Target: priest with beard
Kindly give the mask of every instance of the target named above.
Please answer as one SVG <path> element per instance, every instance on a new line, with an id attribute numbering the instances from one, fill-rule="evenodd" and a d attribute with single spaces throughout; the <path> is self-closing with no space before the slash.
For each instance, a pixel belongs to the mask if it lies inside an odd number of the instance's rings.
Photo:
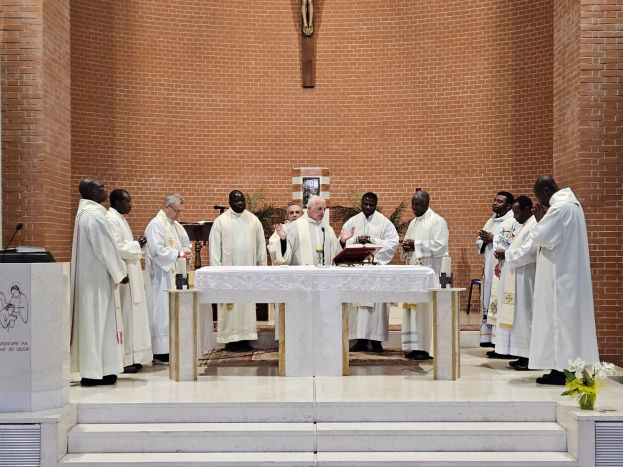
<path id="1" fill-rule="evenodd" d="M 244 194 L 237 189 L 229 193 L 229 202 L 230 208 L 222 214 L 214 221 L 209 238 L 210 266 L 267 266 L 266 244 L 263 227 L 258 218 L 246 209 L 246 200 Z M 256 308 L 255 303 L 218 304 L 217 343 L 225 343 L 225 349 L 229 351 L 248 351 L 253 350 L 249 342 L 258 339 L 257 329 Z"/>
<path id="2" fill-rule="evenodd" d="M 382 248 L 374 255 L 374 262 L 384 265 L 389 263 L 394 256 L 399 242 L 399 237 L 395 227 L 387 217 L 377 211 L 378 196 L 374 193 L 368 192 L 363 195 L 361 202 L 361 212 L 348 220 L 342 228 L 342 235 L 354 228 L 354 235 L 347 240 L 346 244 L 373 244 Z M 372 352 L 383 353 L 382 341 L 389 340 L 389 308 L 387 303 L 354 303 L 349 306 L 349 340 L 358 339 L 351 351 L 367 351 L 370 343 Z"/>
<path id="3" fill-rule="evenodd" d="M 495 347 L 493 340 L 494 331 L 493 325 L 495 310 L 491 310 L 492 316 L 488 316 L 492 299 L 495 307 L 497 303 L 497 278 L 494 273 L 498 262 L 494 254 L 497 248 L 508 247 L 505 243 L 512 235 L 515 222 L 511 208 L 514 201 L 513 195 L 506 191 L 500 191 L 494 198 L 492 205 L 493 214 L 478 233 L 476 248 L 479 254 L 483 256 L 484 268 L 482 282 L 481 304 L 482 310 L 482 319 L 480 337 L 480 347 Z M 492 350 L 486 355 L 494 358 L 499 356 Z"/>

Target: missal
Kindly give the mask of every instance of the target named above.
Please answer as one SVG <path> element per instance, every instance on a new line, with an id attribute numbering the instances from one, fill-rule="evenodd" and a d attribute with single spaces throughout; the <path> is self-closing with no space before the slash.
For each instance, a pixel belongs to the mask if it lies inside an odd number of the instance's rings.
<path id="1" fill-rule="evenodd" d="M 338 265 L 372 264 L 374 264 L 374 256 L 381 248 L 381 246 L 370 244 L 361 245 L 359 244 L 354 244 L 352 245 L 348 245 L 333 258 L 333 264 Z"/>

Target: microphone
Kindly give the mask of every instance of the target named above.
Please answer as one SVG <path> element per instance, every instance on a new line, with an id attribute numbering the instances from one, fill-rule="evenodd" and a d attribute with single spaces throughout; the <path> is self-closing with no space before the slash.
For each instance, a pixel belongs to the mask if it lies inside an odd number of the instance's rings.
<path id="1" fill-rule="evenodd" d="M 214 205 L 213 208 L 220 211 L 221 215 L 227 208 L 227 207 L 220 205 Z"/>
<path id="2" fill-rule="evenodd" d="M 322 247 L 323 245 L 322 256 L 322 264 L 324 267 L 325 263 L 325 255 L 324 251 L 325 243 L 325 227 L 321 227 L 322 234 L 323 240 Z"/>
<path id="3" fill-rule="evenodd" d="M 3 249 L 1 262 L 4 263 L 5 257 L 5 256 L 7 249 L 17 233 L 19 231 L 23 228 L 23 222 L 22 224 L 21 222 L 16 224 L 15 230 L 7 243 Z"/>

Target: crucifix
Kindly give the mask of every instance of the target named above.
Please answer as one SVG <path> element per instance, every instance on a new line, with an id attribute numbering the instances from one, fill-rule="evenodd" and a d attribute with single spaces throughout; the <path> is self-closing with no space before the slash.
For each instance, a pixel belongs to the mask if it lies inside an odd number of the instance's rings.
<path id="1" fill-rule="evenodd" d="M 313 0 L 301 0 L 302 26 L 302 84 L 304 88 L 313 88 L 315 85 L 315 65 L 313 59 L 315 42 L 313 35 L 314 30 L 313 26 L 314 10 Z"/>

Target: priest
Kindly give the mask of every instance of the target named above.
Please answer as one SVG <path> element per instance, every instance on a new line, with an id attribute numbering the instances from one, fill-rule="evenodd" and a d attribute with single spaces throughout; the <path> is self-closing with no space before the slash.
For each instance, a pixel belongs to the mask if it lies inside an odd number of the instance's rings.
<path id="1" fill-rule="evenodd" d="M 533 204 L 530 198 L 522 195 L 516 198 L 512 208 L 515 220 L 520 227 L 516 233 L 508 249 L 498 248 L 495 253 L 496 257 L 503 261 L 498 290 L 498 312 L 496 322 L 496 332 L 495 353 L 502 355 L 509 355 L 518 356 L 517 360 L 508 363 L 514 370 L 523 371 L 528 370 L 532 321 L 532 313 L 535 273 L 536 267 L 536 250 L 533 246 L 532 238 L 529 234 L 536 224 L 536 220 L 532 213 Z"/>
<path id="2" fill-rule="evenodd" d="M 275 264 L 302 265 L 330 265 L 333 259 L 341 249 L 341 243 L 345 243 L 354 233 L 354 229 L 342 233 L 339 241 L 331 226 L 322 224 L 326 208 L 326 201 L 318 195 L 314 195 L 309 198 L 307 205 L 307 212 L 286 228 L 282 225 L 277 227 L 277 231 L 280 238 L 280 248 L 276 249 Z"/>
<path id="3" fill-rule="evenodd" d="M 435 277 L 438 278 L 441 271 L 442 258 L 448 251 L 449 233 L 445 219 L 436 213 L 429 207 L 430 197 L 427 191 L 417 190 L 412 198 L 412 210 L 415 217 L 410 223 L 403 242 L 403 251 L 400 258 L 410 265 L 416 265 L 430 267 L 435 271 Z M 406 357 L 418 360 L 426 360 L 431 358 L 433 329 L 432 308 L 429 303 L 405 304 L 402 319 L 402 347 Z"/>
<path id="4" fill-rule="evenodd" d="M 71 363 L 72 371 L 81 372 L 81 386 L 91 386 L 115 384 L 118 374 L 123 371 L 123 330 L 119 300 L 119 284 L 128 284 L 127 267 L 118 254 L 106 215 L 106 210 L 102 204 L 107 198 L 107 192 L 102 182 L 91 177 L 80 181 L 79 188 L 81 196 L 75 221 L 72 250 L 71 269 L 72 330 L 71 351 Z"/>
<path id="5" fill-rule="evenodd" d="M 183 226 L 177 221 L 184 209 L 184 198 L 178 193 L 173 193 L 165 197 L 162 207 L 157 214 L 149 223 L 145 231 L 145 235 L 147 239 L 147 253 L 145 258 L 147 306 L 150 324 L 153 358 L 154 364 L 169 365 L 169 300 L 167 290 L 175 288 L 175 277 L 178 265 L 185 266 L 180 263 L 191 259 L 192 255 L 189 238 Z"/>
<path id="6" fill-rule="evenodd" d="M 267 266 L 267 258 L 264 231 L 261 223 L 257 217 L 246 209 L 246 200 L 244 194 L 237 189 L 229 193 L 229 202 L 230 208 L 218 217 L 215 221 L 210 232 L 209 243 L 210 266 Z M 258 339 L 255 303 L 242 303 L 218 305 L 217 342 L 225 344 L 225 349 L 229 351 L 248 351 L 253 350 L 249 342 Z"/>
<path id="7" fill-rule="evenodd" d="M 479 254 L 483 256 L 484 268 L 482 282 L 481 304 L 482 312 L 482 319 L 480 337 L 480 347 L 494 347 L 493 338 L 493 328 L 494 316 L 489 317 L 489 310 L 492 297 L 496 297 L 496 292 L 491 290 L 496 288 L 495 268 L 498 263 L 495 254 L 496 247 L 506 243 L 501 241 L 501 237 L 508 239 L 512 234 L 514 219 L 511 207 L 514 202 L 514 198 L 512 194 L 506 191 L 500 191 L 494 198 L 492 205 L 493 214 L 478 233 L 476 248 Z M 488 356 L 497 356 L 493 350 Z M 491 310 L 493 315 L 496 310 Z M 497 304 L 496 298 L 493 304 Z"/>
<path id="8" fill-rule="evenodd" d="M 354 234 L 347 240 L 346 245 L 359 244 L 373 244 L 382 248 L 375 254 L 374 260 L 376 263 L 384 265 L 390 262 L 394 256 L 399 242 L 399 237 L 396 229 L 389 219 L 377 210 L 378 198 L 375 193 L 369 192 L 363 195 L 361 201 L 361 212 L 348 220 L 343 226 L 341 235 L 354 229 Z M 373 352 L 379 353 L 383 352 L 382 341 L 386 341 L 389 336 L 389 308 L 387 303 L 359 303 L 349 305 L 349 339 L 358 339 L 350 351 L 367 351 L 369 343 Z"/>
<path id="9" fill-rule="evenodd" d="M 271 260 L 271 264 L 276 264 L 276 253 L 280 246 L 280 239 L 279 235 L 277 231 L 280 227 L 280 225 L 286 227 L 289 223 L 293 222 L 304 214 L 301 205 L 297 202 L 291 202 L 287 207 L 286 214 L 287 212 L 287 218 L 283 224 L 278 224 L 274 226 L 274 231 L 269 239 L 267 247 Z"/>
<path id="10" fill-rule="evenodd" d="M 135 239 L 125 217 L 132 209 L 132 200 L 128 191 L 121 189 L 115 189 L 110 192 L 110 206 L 107 213 L 107 218 L 110 223 L 111 232 L 115 241 L 119 255 L 126 264 L 130 282 L 120 286 L 120 292 L 124 337 L 124 373 L 135 373 L 141 370 L 144 364 L 151 362 L 152 358 L 150 331 L 145 296 L 145 291 L 141 260 L 143 256 L 143 248 L 147 242 L 146 236 L 140 236 Z"/>
<path id="11" fill-rule="evenodd" d="M 583 209 L 570 188 L 560 189 L 553 178 L 544 175 L 536 181 L 533 191 L 539 202 L 534 207 L 534 215 L 538 223 L 531 232 L 534 245 L 540 250 L 537 257 L 534 296 L 533 321 L 529 361 L 529 367 L 535 369 L 551 369 L 550 373 L 537 378 L 536 382 L 542 384 L 565 385 L 565 377 L 562 370 L 568 367 L 569 361 L 580 358 L 589 364 L 600 362 L 597 343 L 587 231 Z"/>

